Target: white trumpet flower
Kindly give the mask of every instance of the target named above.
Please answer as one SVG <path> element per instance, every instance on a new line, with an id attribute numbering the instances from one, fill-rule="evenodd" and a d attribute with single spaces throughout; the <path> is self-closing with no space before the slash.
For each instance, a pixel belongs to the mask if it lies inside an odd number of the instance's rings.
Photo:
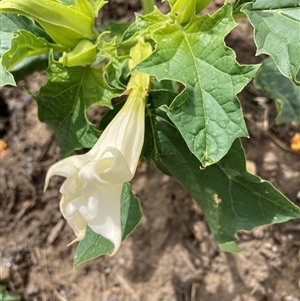
<path id="1" fill-rule="evenodd" d="M 120 204 L 122 188 L 124 183 L 130 181 L 134 176 L 143 145 L 144 137 L 145 107 L 146 93 L 149 83 L 149 76 L 136 72 L 132 78 L 136 84 L 140 78 L 140 85 L 136 85 L 131 82 L 128 87 L 128 98 L 122 108 L 105 129 L 99 139 L 90 151 L 85 154 L 73 156 L 62 160 L 51 166 L 47 173 L 45 183 L 45 189 L 47 188 L 50 178 L 55 175 L 67 177 L 60 190 L 62 196 L 60 204 L 60 208 L 63 215 L 73 229 L 77 237 L 73 242 L 82 240 L 85 235 L 87 226 L 97 233 L 109 240 L 114 244 L 114 249 L 111 255 L 117 251 L 121 243 L 122 235 L 121 231 Z M 140 47 L 144 52 L 146 44 L 148 51 L 146 51 L 147 57 L 151 52 L 151 45 L 141 42 L 134 47 Z M 143 60 L 146 55 L 142 55 Z"/>

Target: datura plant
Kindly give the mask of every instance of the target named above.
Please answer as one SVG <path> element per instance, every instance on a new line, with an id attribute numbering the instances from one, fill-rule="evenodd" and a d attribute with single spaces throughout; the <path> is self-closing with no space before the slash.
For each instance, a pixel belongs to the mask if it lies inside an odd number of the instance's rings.
<path id="1" fill-rule="evenodd" d="M 161 172 L 178 180 L 200 207 L 220 248 L 224 251 L 239 252 L 236 233 L 241 230 L 249 231 L 258 226 L 279 223 L 300 217 L 300 209 L 268 182 L 247 172 L 245 156 L 239 138 L 248 136 L 240 103 L 236 95 L 253 79 L 256 86 L 265 91 L 275 100 L 278 108 L 277 122 L 289 122 L 300 123 L 300 5 L 299 0 L 280 1 L 264 0 L 225 0 L 223 6 L 212 14 L 205 12 L 211 0 L 168 0 L 169 12 L 163 13 L 150 1 L 142 1 L 144 15 L 136 14 L 134 23 L 128 24 L 109 22 L 96 26 L 95 19 L 108 0 L 2 0 L 0 4 L 1 30 L 0 58 L 0 86 L 15 86 L 17 81 L 34 71 L 47 69 L 48 81 L 34 97 L 37 102 L 39 118 L 50 126 L 56 134 L 64 158 L 49 168 L 45 182 L 45 190 L 52 176 L 57 175 L 66 178 L 60 190 L 62 195 L 60 206 L 62 214 L 74 231 L 74 242 L 79 242 L 75 255 L 74 266 L 105 254 L 112 255 L 116 253 L 122 242 L 137 226 L 142 216 L 139 199 L 133 194 L 129 182 L 133 177 L 140 159 L 154 163 Z M 264 54 L 267 59 L 260 64 L 241 65 L 236 60 L 234 51 L 225 44 L 224 39 L 237 25 L 236 19 L 247 18 L 253 27 L 257 54 Z M 105 106 L 110 109 L 101 119 L 98 127 L 87 119 L 87 111 L 93 105 Z M 292 97 L 284 95 L 293 90 Z"/>
<path id="2" fill-rule="evenodd" d="M 79 241 L 84 238 L 87 226 L 100 235 L 114 243 L 114 254 L 121 244 L 121 221 L 120 217 L 121 207 L 120 203 L 123 184 L 129 181 L 133 178 L 141 154 L 144 138 L 145 109 L 146 99 L 149 83 L 149 75 L 137 72 L 132 74 L 127 86 L 128 99 L 122 108 L 105 129 L 91 150 L 85 154 L 66 158 L 52 166 L 47 173 L 45 189 L 48 185 L 49 178 L 56 174 L 67 178 L 61 189 L 62 197 L 60 205 L 62 214 L 73 228 L 77 238 L 73 241 Z M 139 62 L 151 54 L 151 44 L 139 42 L 130 51 L 131 58 L 128 63 L 131 70 Z"/>

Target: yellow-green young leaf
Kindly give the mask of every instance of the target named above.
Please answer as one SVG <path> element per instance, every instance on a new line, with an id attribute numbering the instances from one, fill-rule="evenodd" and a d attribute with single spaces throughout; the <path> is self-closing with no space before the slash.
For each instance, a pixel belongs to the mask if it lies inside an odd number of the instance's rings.
<path id="1" fill-rule="evenodd" d="M 88 16 L 93 16 L 97 18 L 99 10 L 109 1 L 101 0 L 51 0 L 53 1 L 57 1 L 63 4 L 68 6 L 72 6 L 78 11 Z"/>
<path id="2" fill-rule="evenodd" d="M 136 21 L 127 29 L 122 38 L 122 43 L 125 43 L 139 36 L 141 37 L 145 37 L 146 35 L 150 35 L 156 30 L 160 27 L 164 27 L 165 23 L 170 21 L 170 17 L 166 15 L 164 15 L 155 7 L 154 11 L 150 14 L 144 15 L 146 16 L 136 14 Z"/>
<path id="3" fill-rule="evenodd" d="M 177 24 L 168 24 L 154 32 L 153 37 L 157 43 L 155 50 L 151 56 L 137 66 L 138 71 L 154 75 L 158 80 L 171 79 L 183 83 L 186 88 L 169 106 L 164 107 L 169 117 L 179 130 L 190 150 L 199 160 L 204 167 L 217 162 L 227 153 L 235 139 L 242 136 L 247 136 L 247 131 L 244 121 L 241 107 L 236 95 L 253 78 L 258 66 L 239 65 L 236 61 L 234 52 L 225 46 L 224 37 L 236 26 L 232 16 L 232 5 L 228 2 L 213 16 L 206 15 L 194 18 L 188 25 L 183 28 Z"/>
<path id="4" fill-rule="evenodd" d="M 97 17 L 99 10 L 109 1 L 101 0 L 51 0 L 54 1 L 58 1 L 68 6 L 72 6 L 77 10 L 82 13 L 86 15 L 91 16 Z"/>
<path id="5" fill-rule="evenodd" d="M 180 1 L 176 0 L 168 0 L 172 8 L 171 13 L 171 15 L 174 9 L 174 13 L 178 11 L 180 15 L 184 15 L 183 11 L 187 11 L 188 7 L 192 7 L 194 10 L 193 14 L 189 16 L 191 17 L 195 12 L 198 13 L 200 12 L 211 3 L 212 0 L 205 0 L 181 1 L 181 3 L 177 3 Z M 190 19 L 190 18 L 185 22 L 186 24 Z M 175 7 L 178 6 L 178 8 Z"/>
<path id="6" fill-rule="evenodd" d="M 22 55 L 16 53 L 15 46 L 11 45 L 14 38 L 15 32 L 21 29 L 34 35 L 36 39 L 41 38 L 51 43 L 51 38 L 47 35 L 45 31 L 36 25 L 33 20 L 31 20 L 26 17 L 18 15 L 12 14 L 0 14 L 0 35 L 1 39 L 0 48 L 0 59 L 4 55 L 10 53 L 5 63 L 2 61 L 0 73 L 0 87 L 7 85 L 16 85 L 15 81 L 22 79 L 27 75 L 31 73 L 28 69 L 26 64 L 18 66 L 18 70 L 17 79 L 14 80 L 13 76 L 8 70 L 12 64 L 15 59 L 14 53 L 21 58 Z M 22 47 L 18 41 L 17 48 Z M 40 66 L 33 71 L 39 70 Z M 14 71 L 14 77 L 16 74 Z M 4 61 L 6 60 L 4 57 Z"/>
<path id="7" fill-rule="evenodd" d="M 105 67 L 107 79 L 110 85 L 116 88 L 124 91 L 125 87 L 120 81 L 120 76 L 121 78 L 123 68 L 125 64 L 128 60 L 128 56 L 118 56 L 115 45 L 116 41 L 116 39 L 114 39 L 107 43 L 101 39 L 99 43 L 99 48 L 98 46 L 99 52 L 96 54 L 101 58 L 105 57 L 108 61 L 108 62 Z"/>
<path id="8" fill-rule="evenodd" d="M 62 47 L 56 44 L 50 43 L 43 38 L 38 37 L 32 33 L 22 29 L 18 30 L 13 33 L 13 38 L 11 42 L 10 49 L 3 54 L 2 59 L 2 65 L 6 67 L 6 69 L 10 71 L 20 62 L 27 57 L 49 53 L 51 49 L 57 51 L 62 51 L 63 49 Z"/>
<path id="9" fill-rule="evenodd" d="M 63 46 L 72 48 L 76 46 L 81 39 L 89 39 L 91 40 L 97 38 L 93 32 L 94 26 L 94 16 L 88 16 L 78 11 L 73 6 L 67 6 L 55 1 L 47 0 L 39 1 L 41 0 L 2 0 L 0 3 L 0 12 L 13 13 L 23 15 L 31 18 L 37 21 L 42 26 L 55 42 Z"/>
<path id="10" fill-rule="evenodd" d="M 32 33 L 37 37 L 44 38 L 49 42 L 53 42 L 51 38 L 47 35 L 45 31 L 34 23 L 34 21 L 26 17 L 18 15 L 12 14 L 0 14 L 0 35 L 1 39 L 0 48 L 0 57 L 9 49 L 11 44 L 11 40 L 13 39 L 13 32 L 22 29 Z"/>
<path id="11" fill-rule="evenodd" d="M 297 78 L 300 68 L 300 4 L 299 0 L 286 0 L 282 1 L 266 0 L 257 0 L 253 3 L 248 3 L 240 10 L 247 15 L 255 30 L 255 42 L 258 48 L 257 55 L 264 53 L 272 56 L 281 73 L 285 76 L 289 78 L 297 84 L 300 85 L 299 77 Z"/>
<path id="12" fill-rule="evenodd" d="M 89 0 L 90 3 L 94 10 L 94 17 L 97 17 L 98 15 L 99 10 L 107 3 L 108 3 L 108 1 L 102 0 Z"/>
<path id="13" fill-rule="evenodd" d="M 164 112 L 160 109 L 162 104 L 169 104 L 175 96 L 171 92 L 162 91 L 150 92 L 148 100 L 145 134 L 145 139 L 148 149 L 144 151 L 143 155 L 152 158 L 159 169 L 163 172 L 176 178 L 195 200 L 205 215 L 211 230 L 217 242 L 222 250 L 232 252 L 240 251 L 236 244 L 236 231 L 245 230 L 249 231 L 258 226 L 285 222 L 291 219 L 300 218 L 300 208 L 292 203 L 268 182 L 248 173 L 246 169 L 246 161 L 244 152 L 238 139 L 234 142 L 227 155 L 216 164 L 209 166 L 203 170 L 199 168 L 199 161 L 190 151 L 175 126 Z"/>

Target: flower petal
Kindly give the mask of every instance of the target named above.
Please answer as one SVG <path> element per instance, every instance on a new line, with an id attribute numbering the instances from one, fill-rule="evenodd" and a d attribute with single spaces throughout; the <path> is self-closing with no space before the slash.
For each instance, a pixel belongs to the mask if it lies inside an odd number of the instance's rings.
<path id="1" fill-rule="evenodd" d="M 65 197 L 63 195 L 62 198 L 60 202 L 60 209 L 64 217 L 67 221 L 70 226 L 72 227 L 75 234 L 77 238 L 70 243 L 68 245 L 72 244 L 77 241 L 81 241 L 84 237 L 86 232 L 87 222 L 80 213 L 75 206 L 73 206 L 72 202 L 67 201 Z"/>
<path id="2" fill-rule="evenodd" d="M 132 174 L 134 174 L 136 169 L 140 154 L 143 146 L 144 138 L 144 129 L 145 107 L 145 92 L 140 87 L 136 87 L 131 91 L 129 96 L 123 107 L 105 129 L 99 139 L 91 150 L 87 153 L 96 160 L 102 157 L 109 146 L 119 150 L 123 155 L 130 169 Z"/>
<path id="3" fill-rule="evenodd" d="M 114 245 L 114 249 L 113 254 L 117 251 L 121 243 L 121 238 L 120 201 L 123 184 L 107 186 L 102 186 L 101 188 L 90 185 L 90 193 L 88 197 L 85 193 L 82 197 L 72 201 L 68 204 L 69 208 L 65 212 L 70 216 L 74 216 L 75 208 L 86 221 L 89 227 L 95 232 L 101 235 L 112 242 Z"/>
<path id="4" fill-rule="evenodd" d="M 85 155 L 79 155 L 66 158 L 52 165 L 47 172 L 45 180 L 44 191 L 45 192 L 48 186 L 51 177 L 55 175 L 62 176 L 67 178 L 69 177 L 73 177 L 77 174 L 79 170 L 89 162 L 89 157 Z"/>
<path id="5" fill-rule="evenodd" d="M 108 185 L 123 184 L 123 183 L 131 180 L 134 175 L 129 168 L 128 164 L 123 155 L 118 149 L 111 147 L 106 149 L 106 151 L 101 159 L 92 162 L 83 167 L 79 173 L 78 177 L 82 182 L 93 181 L 95 185 L 101 186 L 102 185 Z"/>

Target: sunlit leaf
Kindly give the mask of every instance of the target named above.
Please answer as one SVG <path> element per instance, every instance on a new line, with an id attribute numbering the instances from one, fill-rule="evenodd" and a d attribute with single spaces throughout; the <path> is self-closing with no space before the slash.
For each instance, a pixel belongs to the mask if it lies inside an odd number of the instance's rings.
<path id="1" fill-rule="evenodd" d="M 101 58 L 102 57 L 107 58 L 108 62 L 105 67 L 108 82 L 114 87 L 118 89 L 124 90 L 125 88 L 123 84 L 121 83 L 120 79 L 122 75 L 123 69 L 124 66 L 128 59 L 128 55 L 124 56 L 118 56 L 117 51 L 115 45 L 115 40 L 113 39 L 112 41 L 108 42 L 101 41 L 99 47 L 99 51 L 97 55 L 97 56 Z"/>
<path id="2" fill-rule="evenodd" d="M 190 150 L 200 161 L 204 167 L 217 162 L 227 153 L 235 139 L 242 136 L 247 136 L 247 131 L 239 101 L 236 96 L 255 74 L 258 66 L 241 66 L 236 62 L 234 52 L 224 45 L 224 38 L 232 29 L 235 25 L 231 12 L 232 6 L 227 2 L 214 16 L 207 15 L 200 17 L 196 17 L 184 28 L 177 24 L 168 24 L 154 32 L 153 37 L 157 44 L 153 54 L 137 66 L 137 70 L 154 75 L 158 80 L 169 79 L 179 81 L 185 85 L 185 90 L 165 109 L 169 117 L 179 130 Z"/>
<path id="3" fill-rule="evenodd" d="M 125 43 L 138 36 L 142 36 L 142 37 L 148 34 L 150 34 L 158 28 L 162 26 L 164 26 L 165 22 L 169 22 L 169 17 L 160 13 L 160 12 L 156 7 L 155 10 L 151 13 L 143 16 L 143 15 L 136 14 L 136 20 L 128 29 L 124 34 L 122 39 L 123 43 Z"/>
<path id="4" fill-rule="evenodd" d="M 286 0 L 282 1 L 266 0 L 257 0 L 253 3 L 250 3 L 245 5 L 242 10 L 248 17 L 255 30 L 255 42 L 258 48 L 257 55 L 264 53 L 272 56 L 281 73 L 296 83 L 300 84 L 297 74 L 299 73 L 300 65 L 300 4 L 299 0 Z"/>
<path id="5" fill-rule="evenodd" d="M 268 182 L 248 173 L 246 169 L 246 163 L 244 152 L 238 139 L 233 144 L 227 155 L 217 163 L 201 170 L 198 159 L 191 153 L 182 137 L 168 118 L 159 108 L 167 100 L 162 92 L 153 92 L 149 101 L 148 114 L 150 120 L 146 124 L 146 133 L 153 132 L 153 149 L 147 151 L 152 153 L 152 157 L 158 168 L 164 172 L 165 170 L 179 181 L 195 200 L 205 215 L 214 236 L 221 249 L 236 253 L 239 249 L 236 244 L 236 232 L 240 230 L 251 230 L 255 227 L 267 224 L 274 224 L 300 217 L 300 209 L 292 203 Z"/>
<path id="6" fill-rule="evenodd" d="M 44 38 L 40 38 L 30 32 L 23 30 L 19 30 L 14 32 L 13 37 L 11 44 L 10 49 L 3 54 L 2 59 L 2 65 L 6 67 L 7 70 L 11 71 L 13 68 L 15 66 L 25 58 L 31 56 L 39 55 L 49 53 L 51 49 L 59 50 L 60 48 L 56 45 L 50 43 L 46 40 Z"/>
<path id="7" fill-rule="evenodd" d="M 0 32 L 1 39 L 0 42 L 0 57 L 2 57 L 3 53 L 7 51 L 10 47 L 11 41 L 13 37 L 13 32 L 22 29 L 27 31 L 33 34 L 37 37 L 43 38 L 50 42 L 51 42 L 51 38 L 47 35 L 45 31 L 36 25 L 33 20 L 29 19 L 26 17 L 14 14 L 0 14 L 0 25 L 1 23 Z"/>
<path id="8" fill-rule="evenodd" d="M 35 38 L 40 38 L 44 39 L 48 42 L 51 42 L 51 38 L 39 27 L 31 20 L 23 16 L 12 14 L 0 14 L 0 38 L 1 36 L 0 43 L 0 62 L 3 55 L 10 49 L 12 40 L 14 35 L 14 32 L 21 29 L 25 30 L 29 33 L 31 33 L 37 37 Z M 13 75 L 9 72 L 11 68 L 10 67 L 10 61 L 6 62 L 0 63 L 0 87 L 7 85 L 11 85 L 15 86 L 16 84 Z"/>

